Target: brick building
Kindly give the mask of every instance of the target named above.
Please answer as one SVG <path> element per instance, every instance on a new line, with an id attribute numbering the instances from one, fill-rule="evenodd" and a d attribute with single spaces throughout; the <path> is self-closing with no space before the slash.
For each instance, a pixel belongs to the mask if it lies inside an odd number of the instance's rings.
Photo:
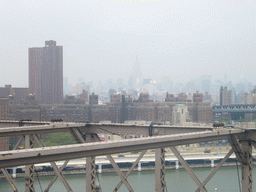
<path id="1" fill-rule="evenodd" d="M 203 102 L 203 100 L 204 98 L 202 93 L 199 93 L 198 91 L 195 93 L 193 93 L 193 102 Z"/>
<path id="2" fill-rule="evenodd" d="M 89 95 L 89 104 L 92 105 L 98 105 L 98 95 L 95 95 L 93 92 L 92 95 Z"/>
<path id="3" fill-rule="evenodd" d="M 45 41 L 45 47 L 39 47 L 29 48 L 29 92 L 35 95 L 36 100 L 38 100 L 40 104 L 59 104 L 63 102 L 63 46 L 56 46 L 56 41 L 49 40 L 51 41 Z"/>
<path id="4" fill-rule="evenodd" d="M 8 120 L 9 118 L 9 102 L 8 100 L 10 99 L 4 98 L 0 98 L 0 120 Z M 9 137 L 0 137 L 0 151 L 4 151 L 9 150 Z"/>
<path id="5" fill-rule="evenodd" d="M 52 119 L 63 119 L 63 121 L 72 122 L 90 121 L 91 122 L 110 121 L 113 123 L 122 123 L 126 120 L 131 121 L 135 120 L 140 121 L 151 121 L 167 123 L 172 123 L 172 119 L 173 107 L 177 104 L 182 104 L 186 106 L 188 111 L 188 120 L 192 122 L 203 123 L 212 123 L 213 117 L 212 107 L 210 102 L 191 102 L 193 101 L 179 102 L 174 101 L 172 102 L 155 102 L 151 101 L 141 102 L 132 102 L 129 97 L 123 95 L 121 101 L 108 103 L 105 105 L 92 104 L 93 103 L 97 103 L 96 99 L 91 100 L 91 104 L 77 104 L 42 105 L 34 106 L 30 105 L 16 107 L 16 112 L 12 111 L 12 116 L 14 113 L 14 119 L 19 120 L 21 117 L 25 119 L 38 120 L 38 118 L 41 120 L 48 121 Z M 95 99 L 95 94 L 90 96 L 94 96 Z M 25 117 L 27 114 L 27 118 Z"/>
<path id="6" fill-rule="evenodd" d="M 140 102 L 149 102 L 149 94 L 147 93 L 140 93 L 138 100 Z"/>
<path id="7" fill-rule="evenodd" d="M 27 95 L 28 97 L 29 92 L 29 88 L 25 88 L 19 87 L 20 88 L 14 87 L 13 87 L 10 85 L 5 85 L 5 87 L 0 87 L 0 98 L 9 98 L 11 99 L 13 103 L 18 104 L 22 104 L 25 102 Z"/>

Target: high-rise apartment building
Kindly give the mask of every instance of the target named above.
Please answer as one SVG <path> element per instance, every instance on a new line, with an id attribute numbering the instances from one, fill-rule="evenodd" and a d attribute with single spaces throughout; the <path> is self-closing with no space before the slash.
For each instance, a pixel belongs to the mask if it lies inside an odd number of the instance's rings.
<path id="1" fill-rule="evenodd" d="M 89 95 L 89 104 L 92 105 L 98 105 L 98 95 L 95 95 L 93 92 L 92 95 Z"/>
<path id="2" fill-rule="evenodd" d="M 231 97 L 231 90 L 227 90 L 227 87 L 222 88 L 224 87 L 222 86 L 221 85 L 220 94 L 220 105 L 230 105 L 232 100 Z"/>
<path id="3" fill-rule="evenodd" d="M 56 46 L 56 41 L 49 40 L 51 41 L 45 41 L 45 47 L 41 47 L 29 48 L 29 92 L 35 95 L 36 100 L 38 100 L 40 104 L 57 104 L 63 102 L 63 46 Z"/>

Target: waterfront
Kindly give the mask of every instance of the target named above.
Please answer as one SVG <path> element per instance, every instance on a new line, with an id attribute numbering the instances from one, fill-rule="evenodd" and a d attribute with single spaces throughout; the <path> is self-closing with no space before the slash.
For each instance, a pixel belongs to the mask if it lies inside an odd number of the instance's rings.
<path id="1" fill-rule="evenodd" d="M 237 170 L 236 166 L 229 167 L 222 167 L 216 174 L 209 182 L 206 186 L 209 192 L 213 192 L 215 188 L 218 188 L 218 192 L 238 192 L 239 188 Z M 176 170 L 172 169 L 173 170 L 166 170 L 166 174 L 167 192 L 184 192 L 195 191 L 196 185 L 189 176 L 187 172 L 183 169 Z M 155 189 L 154 184 L 155 184 L 154 177 L 154 171 L 144 171 L 140 172 L 134 171 L 128 178 L 129 182 L 135 191 L 142 192 L 154 192 Z M 98 175 L 102 189 L 102 192 L 109 192 L 113 190 L 120 180 L 119 176 L 115 173 L 103 173 Z M 68 181 L 74 192 L 80 192 L 85 191 L 85 174 L 81 174 L 77 175 L 64 175 Z M 195 168 L 193 169 L 200 180 L 203 181 L 207 176 L 213 168 Z M 0 192 L 10 192 L 11 190 L 9 183 L 4 179 L 0 179 Z M 52 192 L 66 191 L 60 180 L 57 180 L 50 190 Z M 53 176 L 38 176 L 43 189 L 45 189 Z M 18 178 L 14 180 L 19 190 L 20 191 L 24 191 L 24 178 Z M 37 192 L 41 191 L 39 183 L 35 175 L 35 188 Z M 122 192 L 126 192 L 127 190 L 123 184 L 119 191 Z M 240 181 L 241 179 L 241 168 L 239 164 L 239 169 Z M 253 191 L 256 191 L 256 182 L 253 186 Z M 256 181 L 256 175 L 253 173 L 253 180 Z M 253 168 L 255 169 L 256 167 L 254 164 Z"/>

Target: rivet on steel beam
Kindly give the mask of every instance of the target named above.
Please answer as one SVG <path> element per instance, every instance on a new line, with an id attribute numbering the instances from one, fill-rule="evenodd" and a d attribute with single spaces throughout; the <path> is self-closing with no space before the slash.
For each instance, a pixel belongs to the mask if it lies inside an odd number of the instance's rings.
<path id="1" fill-rule="evenodd" d="M 154 134 L 157 135 L 159 132 L 159 130 L 155 128 L 154 130 Z"/>

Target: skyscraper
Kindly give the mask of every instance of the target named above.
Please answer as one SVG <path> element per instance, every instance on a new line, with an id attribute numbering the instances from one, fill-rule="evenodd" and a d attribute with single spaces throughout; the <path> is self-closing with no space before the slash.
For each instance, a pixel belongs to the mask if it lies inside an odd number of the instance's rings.
<path id="1" fill-rule="evenodd" d="M 35 95 L 36 100 L 38 100 L 40 104 L 55 104 L 63 102 L 63 46 L 56 46 L 56 41 L 51 40 L 49 41 L 45 41 L 45 47 L 41 47 L 29 48 L 29 92 Z"/>

